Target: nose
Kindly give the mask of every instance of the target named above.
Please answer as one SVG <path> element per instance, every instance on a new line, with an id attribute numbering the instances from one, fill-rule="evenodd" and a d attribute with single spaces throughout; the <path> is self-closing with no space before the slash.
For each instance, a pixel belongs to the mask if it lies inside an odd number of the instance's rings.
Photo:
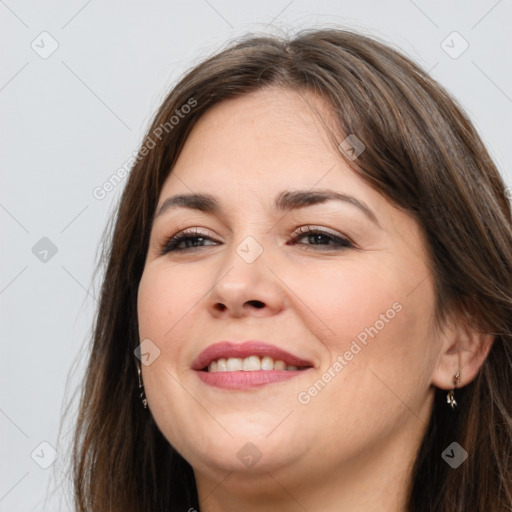
<path id="1" fill-rule="evenodd" d="M 253 261 L 247 261 L 233 248 L 226 252 L 226 256 L 220 265 L 208 298 L 208 308 L 211 314 L 217 318 L 229 317 L 240 318 L 247 316 L 263 317 L 275 315 L 284 309 L 285 296 L 275 269 L 271 269 L 265 256 L 265 251 Z"/>

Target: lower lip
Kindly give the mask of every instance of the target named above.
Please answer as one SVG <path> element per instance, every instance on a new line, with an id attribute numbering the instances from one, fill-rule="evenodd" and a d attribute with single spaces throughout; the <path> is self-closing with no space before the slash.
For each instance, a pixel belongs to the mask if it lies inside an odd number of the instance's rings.
<path id="1" fill-rule="evenodd" d="M 226 389 L 236 389 L 241 390 L 257 388 L 270 384 L 285 381 L 304 374 L 310 368 L 303 370 L 292 371 L 284 370 L 270 370 L 248 371 L 214 372 L 198 371 L 197 373 L 200 379 L 205 383 L 211 386 Z"/>

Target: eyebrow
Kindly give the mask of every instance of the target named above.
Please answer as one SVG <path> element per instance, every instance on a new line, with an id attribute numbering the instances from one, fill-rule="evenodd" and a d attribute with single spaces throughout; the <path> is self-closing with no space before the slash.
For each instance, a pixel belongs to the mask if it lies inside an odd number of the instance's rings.
<path id="1" fill-rule="evenodd" d="M 376 216 L 370 208 L 363 202 L 350 195 L 336 192 L 331 190 L 326 189 L 324 190 L 298 190 L 281 192 L 276 198 L 274 204 L 274 208 L 279 211 L 286 212 L 310 206 L 324 203 L 328 201 L 335 200 L 350 204 L 356 207 L 361 211 L 373 222 L 378 226 L 381 227 Z M 194 194 L 183 194 L 172 196 L 166 199 L 155 214 L 153 220 L 167 212 L 176 208 L 188 208 L 215 215 L 222 215 L 222 208 L 218 200 L 213 196 L 209 194 Z"/>

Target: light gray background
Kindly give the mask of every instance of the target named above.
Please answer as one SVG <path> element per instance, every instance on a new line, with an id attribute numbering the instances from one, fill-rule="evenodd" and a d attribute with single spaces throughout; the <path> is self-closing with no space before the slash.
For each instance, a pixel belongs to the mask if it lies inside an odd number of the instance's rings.
<path id="1" fill-rule="evenodd" d="M 97 292 L 92 279 L 101 235 L 123 185 L 119 186 L 101 201 L 94 198 L 91 191 L 104 183 L 136 150 L 153 114 L 175 79 L 186 69 L 229 39 L 249 31 L 277 32 L 318 25 L 340 25 L 376 35 L 398 47 L 426 69 L 455 95 L 473 120 L 507 182 L 511 183 L 512 67 L 511 0 L 453 1 L 402 0 L 312 1 L 268 0 L 245 2 L 232 0 L 150 1 L 114 1 L 86 0 L 31 2 L 20 0 L 0 1 L 1 38 L 0 101 L 2 127 L 0 209 L 3 244 L 0 277 L 0 307 L 2 335 L 0 422 L 1 433 L 0 512 L 72 510 L 63 500 L 66 479 L 64 461 L 69 445 L 71 422 L 64 425 L 58 437 L 64 399 L 69 399 L 81 381 Z M 43 237 L 48 237 L 58 250 L 54 256 L 44 253 Z M 51 463 L 52 449 L 45 442 L 57 449 L 57 459 L 47 470 L 39 466 Z M 457 59 L 465 44 L 455 31 L 470 45 Z M 59 48 L 49 56 L 45 55 L 57 43 Z"/>

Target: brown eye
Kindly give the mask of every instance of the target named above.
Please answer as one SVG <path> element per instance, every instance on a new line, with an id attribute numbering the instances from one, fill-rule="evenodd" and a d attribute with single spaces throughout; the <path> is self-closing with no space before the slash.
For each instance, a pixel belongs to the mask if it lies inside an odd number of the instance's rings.
<path id="1" fill-rule="evenodd" d="M 327 231 L 307 226 L 299 228 L 298 233 L 293 240 L 295 242 L 302 239 L 307 239 L 309 243 L 305 245 L 329 247 L 329 250 L 334 249 L 341 249 L 354 247 L 352 243 L 347 239 L 333 234 Z"/>
<path id="2" fill-rule="evenodd" d="M 196 230 L 191 230 L 182 232 L 168 239 L 160 246 L 160 254 L 164 255 L 170 252 L 183 252 L 192 249 L 196 249 L 205 246 L 204 243 L 208 241 L 213 242 L 211 238 Z M 206 245 L 216 245 L 207 243 Z"/>

